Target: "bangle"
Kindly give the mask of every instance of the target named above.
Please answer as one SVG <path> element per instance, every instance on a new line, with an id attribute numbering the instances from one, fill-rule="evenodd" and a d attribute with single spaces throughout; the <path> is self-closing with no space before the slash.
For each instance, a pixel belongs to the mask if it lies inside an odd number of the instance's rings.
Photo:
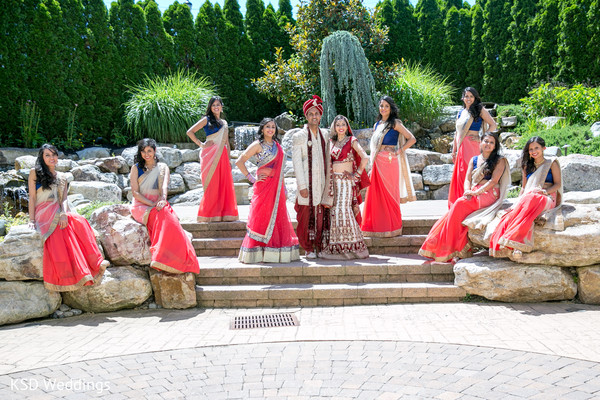
<path id="1" fill-rule="evenodd" d="M 257 183 L 256 182 L 256 178 L 250 173 L 249 172 L 246 176 L 246 177 L 251 184 Z"/>

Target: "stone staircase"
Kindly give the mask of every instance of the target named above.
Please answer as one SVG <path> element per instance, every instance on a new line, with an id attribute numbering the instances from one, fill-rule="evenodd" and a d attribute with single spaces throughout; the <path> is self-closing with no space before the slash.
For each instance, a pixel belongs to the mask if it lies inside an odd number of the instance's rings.
<path id="1" fill-rule="evenodd" d="M 460 301 L 466 294 L 463 289 L 453 285 L 454 276 L 451 264 L 430 262 L 416 254 L 436 218 L 431 216 L 403 219 L 403 236 L 392 238 L 364 238 L 372 256 L 365 260 L 330 261 L 326 260 L 307 260 L 303 258 L 299 261 L 288 264 L 243 264 L 236 259 L 245 233 L 245 221 L 200 224 L 196 223 L 182 223 L 183 228 L 193 234 L 193 242 L 200 264 L 200 273 L 196 278 L 196 292 L 198 306 L 207 308 L 240 307 L 332 306 L 412 302 L 445 302 Z"/>

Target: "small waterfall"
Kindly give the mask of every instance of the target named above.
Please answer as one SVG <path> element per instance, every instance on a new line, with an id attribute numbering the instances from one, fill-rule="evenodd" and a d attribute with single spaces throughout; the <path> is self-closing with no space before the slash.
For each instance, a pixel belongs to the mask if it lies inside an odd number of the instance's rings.
<path id="1" fill-rule="evenodd" d="M 0 213 L 8 214 L 15 216 L 20 212 L 28 212 L 28 205 L 29 199 L 27 191 L 25 187 L 21 186 L 22 187 L 8 187 L 3 189 L 0 193 Z"/>
<path id="2" fill-rule="evenodd" d="M 245 150 L 253 141 L 257 139 L 256 135 L 258 130 L 258 126 L 245 125 L 236 127 L 235 126 L 234 145 L 236 150 Z"/>

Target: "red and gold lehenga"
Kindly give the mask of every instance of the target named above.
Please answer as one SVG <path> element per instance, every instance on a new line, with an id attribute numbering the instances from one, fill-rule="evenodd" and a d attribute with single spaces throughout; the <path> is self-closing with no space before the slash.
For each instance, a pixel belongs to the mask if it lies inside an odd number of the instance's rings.
<path id="1" fill-rule="evenodd" d="M 258 155 L 258 168 L 257 175 L 267 175 L 266 180 L 258 181 L 253 185 L 253 193 L 247 225 L 247 232 L 240 249 L 239 260 L 244 263 L 272 262 L 277 263 L 287 263 L 299 259 L 299 242 L 292 225 L 287 211 L 283 168 L 285 156 L 282 147 L 275 141 L 271 147 L 261 142 L 263 149 Z"/>
<path id="2" fill-rule="evenodd" d="M 220 120 L 221 126 L 217 128 L 211 134 L 211 130 L 205 127 L 205 131 L 207 134 L 207 141 L 214 143 L 211 145 L 202 149 L 200 156 L 202 185 L 204 190 L 203 196 L 200 202 L 197 220 L 202 222 L 234 221 L 239 219 L 235 193 L 227 143 L 228 139 L 228 126 L 226 121 Z"/>
<path id="3" fill-rule="evenodd" d="M 410 173 L 410 169 L 406 153 L 400 149 L 407 141 L 402 134 L 398 134 L 398 155 L 388 151 L 381 151 L 382 143 L 387 132 L 386 123 L 382 122 L 377 124 L 370 143 L 371 152 L 370 157 L 372 167 L 370 178 L 371 184 L 367 191 L 364 208 L 364 212 L 361 229 L 365 236 L 382 237 L 390 237 L 402 235 L 402 219 L 400 204 L 416 200 Z"/>
<path id="4" fill-rule="evenodd" d="M 321 259 L 344 259 L 367 258 L 369 254 L 359 225 L 361 220 L 360 211 L 355 216 L 354 209 L 358 209 L 361 199 L 360 190 L 370 185 L 366 171 L 363 171 L 360 182 L 354 183 L 354 173 L 356 173 L 362 159 L 352 145 L 358 140 L 352 136 L 348 136 L 340 143 L 330 143 L 332 167 L 331 175 L 333 180 L 333 206 L 329 210 L 329 219 L 330 223 L 329 238 L 323 240 L 323 249 L 320 254 Z M 352 161 L 352 174 L 346 174 L 333 172 L 333 165 L 337 163 L 347 163 Z"/>
<path id="5" fill-rule="evenodd" d="M 544 212 L 560 206 L 562 199 L 562 184 L 557 192 L 545 196 L 541 191 L 553 163 L 558 163 L 558 159 L 546 159 L 527 180 L 527 184 L 518 200 L 502 217 L 491 236 L 489 252 L 492 257 L 509 257 L 514 249 L 523 252 L 533 252 L 534 240 L 533 233 L 534 221 Z M 553 229 L 559 230 L 564 229 L 564 221 L 561 214 L 555 222 Z"/>
<path id="6" fill-rule="evenodd" d="M 456 131 L 453 144 L 454 149 L 457 149 L 456 154 L 453 173 L 450 184 L 448 198 L 448 207 L 450 208 L 452 204 L 464 194 L 464 184 L 470 160 L 480 153 L 480 140 L 478 134 L 470 133 L 469 129 L 473 121 L 467 109 L 463 109 L 456 122 Z"/>
<path id="7" fill-rule="evenodd" d="M 83 286 L 89 286 L 101 281 L 105 268 L 103 257 L 98 247 L 93 230 L 85 218 L 75 213 L 66 212 L 68 223 L 64 229 L 59 228 L 59 221 L 62 205 L 67 192 L 67 179 L 58 171 L 56 181 L 46 190 L 38 183 L 36 193 L 35 216 L 36 226 L 42 236 L 43 244 L 43 273 L 44 285 L 48 290 L 57 291 L 74 291 Z"/>
<path id="8" fill-rule="evenodd" d="M 182 228 L 176 215 L 168 202 L 160 211 L 143 203 L 134 198 L 131 208 L 131 213 L 134 219 L 147 227 L 151 242 L 150 252 L 152 257 L 150 266 L 155 269 L 177 274 L 189 272 L 199 273 L 199 264 L 191 242 Z M 152 169 L 145 172 L 136 165 L 132 168 L 138 168 L 138 183 L 140 193 L 150 201 L 156 202 L 162 192 L 162 186 L 165 176 L 168 172 L 168 166 L 163 163 L 159 163 Z"/>
<path id="9" fill-rule="evenodd" d="M 471 221 L 476 217 L 475 212 L 479 210 L 479 215 L 487 214 L 491 217 L 500 207 L 505 197 L 507 187 L 510 182 L 510 170 L 504 158 L 498 161 L 498 167 L 503 167 L 504 171 L 499 183 L 480 195 L 467 197 L 462 196 L 454 202 L 448 211 L 433 226 L 419 251 L 420 255 L 442 262 L 450 261 L 454 258 L 466 258 L 471 255 L 472 249 L 468 239 L 468 226 L 464 225 L 468 216 Z M 473 191 L 478 190 L 483 179 L 490 179 L 484 176 L 484 170 L 487 166 L 487 162 L 480 162 L 476 169 L 472 172 L 471 187 Z"/>

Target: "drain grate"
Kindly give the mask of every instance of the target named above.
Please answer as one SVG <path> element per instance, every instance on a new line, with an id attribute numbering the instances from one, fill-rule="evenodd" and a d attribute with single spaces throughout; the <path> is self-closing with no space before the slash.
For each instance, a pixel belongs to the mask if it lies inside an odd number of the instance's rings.
<path id="1" fill-rule="evenodd" d="M 291 313 L 279 313 L 277 314 L 255 315 L 234 317 L 231 323 L 230 329 L 234 330 L 241 329 L 264 328 L 273 327 L 296 326 L 300 326 L 297 317 Z"/>

